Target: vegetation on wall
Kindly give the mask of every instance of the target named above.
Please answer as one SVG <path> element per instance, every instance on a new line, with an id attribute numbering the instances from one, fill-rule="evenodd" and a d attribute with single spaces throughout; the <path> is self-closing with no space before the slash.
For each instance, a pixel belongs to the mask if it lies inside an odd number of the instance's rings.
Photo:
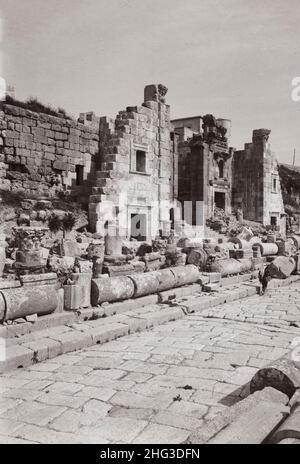
<path id="1" fill-rule="evenodd" d="M 30 97 L 26 100 L 24 102 L 16 99 L 11 96 L 7 95 L 5 101 L 5 103 L 26 109 L 34 112 L 47 114 L 53 116 L 63 118 L 68 120 L 73 119 L 66 112 L 63 108 L 58 108 L 56 109 L 49 105 L 45 105 L 38 100 L 38 99 L 34 97 Z"/>

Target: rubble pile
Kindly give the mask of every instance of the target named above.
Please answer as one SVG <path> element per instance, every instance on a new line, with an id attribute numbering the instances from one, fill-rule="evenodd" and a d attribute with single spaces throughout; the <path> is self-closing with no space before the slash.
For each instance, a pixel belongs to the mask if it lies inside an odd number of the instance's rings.
<path id="1" fill-rule="evenodd" d="M 77 228 L 78 220 L 72 213 L 51 208 L 48 201 L 36 201 L 35 206 L 40 205 L 44 209 L 37 209 L 39 218 L 44 218 L 42 222 L 31 221 L 31 212 L 19 214 L 19 224 L 12 228 L 12 235 L 0 234 L 0 241 L 0 291 L 0 320 L 5 324 L 25 321 L 28 317 L 60 311 L 75 311 L 105 302 L 119 301 L 124 299 L 135 298 L 197 282 L 202 272 L 220 277 L 213 284 L 217 287 L 221 278 L 252 272 L 274 260 L 274 277 L 283 278 L 299 270 L 300 236 L 295 234 L 285 240 L 276 232 L 270 232 L 264 236 L 255 235 L 250 227 L 241 226 L 238 234 L 232 237 L 206 238 L 190 238 L 177 236 L 173 230 L 168 236 L 159 235 L 151 242 L 132 240 L 126 240 L 121 236 L 113 233 L 113 224 L 109 224 L 104 236 Z M 204 291 L 212 291 L 213 286 L 203 286 Z M 27 201 L 26 206 L 32 208 L 34 203 Z"/>
<path id="2" fill-rule="evenodd" d="M 222 234 L 227 237 L 235 237 L 241 234 L 245 240 L 249 233 L 256 236 L 262 237 L 266 236 L 271 226 L 264 226 L 261 224 L 250 221 L 246 221 L 241 218 L 237 210 L 235 214 L 229 215 L 225 214 L 224 210 L 220 208 L 215 207 L 214 214 L 212 218 L 206 220 L 207 226 L 216 231 Z"/>

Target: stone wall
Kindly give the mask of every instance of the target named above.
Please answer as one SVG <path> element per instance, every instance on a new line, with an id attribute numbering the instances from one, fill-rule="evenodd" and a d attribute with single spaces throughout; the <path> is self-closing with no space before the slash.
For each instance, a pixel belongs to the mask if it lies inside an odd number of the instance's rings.
<path id="1" fill-rule="evenodd" d="M 127 109 L 119 112 L 115 119 L 104 117 L 100 119 L 100 157 L 101 161 L 89 205 L 90 224 L 93 230 L 102 233 L 110 218 L 116 220 L 119 234 L 128 237 L 132 236 L 139 239 L 152 237 L 161 229 L 167 232 L 170 228 L 170 216 L 171 202 L 176 194 L 177 176 L 175 141 L 171 138 L 170 107 L 166 105 L 164 97 L 168 89 L 161 85 L 145 86 L 144 102 L 141 106 L 127 107 Z"/>
<path id="2" fill-rule="evenodd" d="M 213 216 L 216 206 L 222 208 L 227 214 L 231 214 L 231 172 L 232 150 L 228 145 L 227 128 L 223 127 L 223 119 L 216 119 L 211 115 L 207 115 L 203 117 L 187 118 L 180 120 L 173 120 L 174 130 L 179 135 L 178 154 L 179 152 L 178 198 L 181 203 L 188 202 L 192 202 L 192 207 L 190 213 L 184 208 L 184 218 L 187 223 L 194 225 L 199 225 L 199 219 L 204 211 L 204 218 L 209 218 Z M 196 204 L 202 201 L 202 206 Z M 188 128 L 183 125 L 188 123 Z M 227 119 L 225 124 L 228 126 Z M 202 126 L 199 122 L 203 122 Z"/>
<path id="3" fill-rule="evenodd" d="M 282 192 L 283 196 L 283 200 L 286 208 L 291 212 L 296 213 L 298 217 L 300 214 L 300 167 L 292 165 L 286 164 L 279 164 L 279 173 Z"/>
<path id="4" fill-rule="evenodd" d="M 262 222 L 265 225 L 275 224 L 285 233 L 284 206 L 281 191 L 281 187 L 278 169 L 278 164 L 275 156 L 272 152 L 268 139 L 271 131 L 266 129 L 253 130 L 253 142 L 245 144 L 244 150 L 236 151 L 234 155 L 233 164 L 233 204 L 236 208 L 241 207 L 243 210 L 244 218 L 250 220 Z"/>
<path id="5" fill-rule="evenodd" d="M 75 196 L 78 201 L 87 202 L 93 180 L 94 164 L 98 151 L 99 141 L 98 128 L 90 125 L 81 124 L 74 121 L 41 113 L 37 113 L 12 105 L 2 104 L 0 110 L 0 190 L 8 191 L 31 197 L 53 197 L 62 192 L 69 193 Z"/>

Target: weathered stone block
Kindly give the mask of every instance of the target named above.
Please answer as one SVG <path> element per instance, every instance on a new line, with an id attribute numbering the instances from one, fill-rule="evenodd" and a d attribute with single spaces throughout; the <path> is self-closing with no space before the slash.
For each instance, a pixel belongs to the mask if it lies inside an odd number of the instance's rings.
<path id="1" fill-rule="evenodd" d="M 268 409 L 271 413 L 271 429 L 267 432 L 271 432 L 274 427 L 287 415 L 289 410 L 286 407 L 288 399 L 285 395 L 272 388 L 266 388 L 247 397 L 247 398 L 227 408 L 210 421 L 203 425 L 189 436 L 187 443 L 202 444 L 207 443 L 211 443 L 212 440 L 220 438 L 221 434 L 229 430 L 230 435 L 224 436 L 223 434 L 223 439 L 228 441 L 236 439 L 236 433 L 238 433 L 238 429 L 230 429 L 230 424 L 234 427 L 238 420 L 243 421 L 238 423 L 239 428 L 243 435 L 240 439 L 240 443 L 246 440 L 253 439 L 249 433 L 247 438 L 247 428 L 245 424 L 255 423 L 256 412 L 259 418 L 259 423 L 261 423 L 261 416 L 257 408 L 258 404 L 271 405 L 275 405 L 278 409 Z M 260 426 L 257 424 L 254 428 L 254 433 L 260 433 Z M 260 441 L 262 437 L 255 435 L 255 442 Z M 262 433 L 266 439 L 267 431 L 262 428 Z"/>
<path id="2" fill-rule="evenodd" d="M 83 291 L 81 286 L 77 284 L 78 285 L 75 284 L 71 285 L 64 285 L 64 309 L 69 310 L 77 310 L 81 307 L 82 299 L 83 301 L 82 295 Z"/>
<path id="3" fill-rule="evenodd" d="M 81 297 L 79 307 L 84 307 L 82 308 L 89 307 L 91 304 L 91 284 L 92 274 L 90 273 L 80 272 L 82 273 L 73 273 L 72 275 L 72 279 L 75 283 L 75 284 L 81 288 Z"/>
<path id="4" fill-rule="evenodd" d="M 132 280 L 128 277 L 101 277 L 97 279 L 92 279 L 91 298 L 92 306 L 95 306 L 104 302 L 110 302 L 123 300 L 128 299 L 133 297 L 134 293 L 134 284 Z"/>
<path id="5" fill-rule="evenodd" d="M 211 444 L 262 444 L 264 441 L 282 421 L 289 413 L 289 408 L 282 404 L 261 401 L 250 409 L 229 425 L 226 429 L 221 431 L 207 443 Z"/>
<path id="6" fill-rule="evenodd" d="M 5 316 L 6 320 L 12 320 L 24 317 L 31 314 L 36 314 L 40 315 L 44 314 L 48 314 L 55 311 L 58 303 L 56 289 L 54 285 L 38 285 L 36 286 L 28 286 L 10 290 L 11 289 L 4 289 L 1 291 L 6 304 L 6 312 Z"/>

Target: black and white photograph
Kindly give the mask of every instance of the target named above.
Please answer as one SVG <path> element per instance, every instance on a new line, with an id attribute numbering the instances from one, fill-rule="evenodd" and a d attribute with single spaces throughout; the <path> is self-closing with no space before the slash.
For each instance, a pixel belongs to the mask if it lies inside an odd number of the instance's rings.
<path id="1" fill-rule="evenodd" d="M 97 445 L 87 463 L 169 460 L 199 462 L 204 444 L 300 444 L 300 0 L 0 0 L 0 445 Z"/>

